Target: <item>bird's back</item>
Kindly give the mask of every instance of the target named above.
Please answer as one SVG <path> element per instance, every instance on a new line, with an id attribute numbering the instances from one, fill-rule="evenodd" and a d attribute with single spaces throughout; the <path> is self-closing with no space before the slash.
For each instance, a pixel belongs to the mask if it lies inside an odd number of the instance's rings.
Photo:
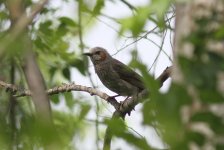
<path id="1" fill-rule="evenodd" d="M 144 89 L 145 89 L 144 82 L 143 84 L 142 78 L 139 74 L 134 71 L 129 67 L 118 60 L 114 59 L 113 68 L 117 73 L 121 79 L 133 85 L 134 86 L 136 86 L 139 90 L 140 91 Z"/>
<path id="2" fill-rule="evenodd" d="M 95 66 L 95 70 L 102 83 L 108 88 L 116 93 L 120 95 L 127 96 L 133 95 L 135 93 L 140 91 L 144 89 L 144 85 L 141 79 L 141 76 L 139 75 L 127 66 L 121 62 L 115 59 L 110 59 L 112 60 Z"/>

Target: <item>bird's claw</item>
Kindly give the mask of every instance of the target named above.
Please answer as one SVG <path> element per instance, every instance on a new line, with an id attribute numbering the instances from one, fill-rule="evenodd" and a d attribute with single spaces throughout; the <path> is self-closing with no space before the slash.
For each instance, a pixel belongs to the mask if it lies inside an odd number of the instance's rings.
<path id="1" fill-rule="evenodd" d="M 117 95 L 111 96 L 110 97 L 114 99 L 119 96 L 120 96 L 118 93 Z"/>
<path id="2" fill-rule="evenodd" d="M 134 110 L 135 112 L 135 107 L 131 107 L 133 108 L 128 108 L 127 112 L 126 113 L 130 116 L 131 115 L 131 111 Z M 120 102 L 120 108 L 123 108 L 124 106 L 125 101 L 126 100 Z M 125 98 L 128 99 L 130 97 Z M 130 107 L 130 106 L 129 105 L 129 107 Z"/>
<path id="3" fill-rule="evenodd" d="M 115 97 L 116 96 L 110 96 L 107 98 L 107 102 L 110 103 L 112 103 L 110 102 L 116 100 Z"/>

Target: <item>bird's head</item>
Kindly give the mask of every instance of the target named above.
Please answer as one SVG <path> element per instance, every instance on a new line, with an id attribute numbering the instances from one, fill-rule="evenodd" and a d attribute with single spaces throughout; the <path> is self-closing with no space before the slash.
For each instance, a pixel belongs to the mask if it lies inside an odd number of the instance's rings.
<path id="1" fill-rule="evenodd" d="M 95 48 L 91 48 L 90 50 L 91 51 L 83 54 L 89 56 L 91 60 L 93 63 L 94 64 L 96 65 L 101 63 L 109 61 L 112 57 L 110 55 L 104 48 L 98 47 L 93 47 Z"/>

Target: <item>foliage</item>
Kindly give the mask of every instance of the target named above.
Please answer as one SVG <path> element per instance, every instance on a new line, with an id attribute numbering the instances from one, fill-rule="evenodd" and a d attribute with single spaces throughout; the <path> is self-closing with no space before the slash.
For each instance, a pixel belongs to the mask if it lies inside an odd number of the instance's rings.
<path id="1" fill-rule="evenodd" d="M 147 66 L 140 61 L 135 59 L 134 53 L 130 66 L 139 70 L 141 73 L 146 86 L 150 90 L 150 94 L 144 103 L 141 111 L 143 118 L 142 126 L 153 126 L 161 132 L 160 136 L 171 149 L 189 149 L 190 142 L 196 143 L 197 146 L 202 147 L 208 143 L 211 138 L 199 130 L 190 128 L 190 126 L 198 123 L 202 123 L 208 126 L 214 137 L 223 136 L 224 132 L 223 127 L 223 117 L 211 111 L 210 106 L 223 104 L 223 93 L 218 90 L 217 85 L 219 82 L 218 74 L 224 70 L 224 60 L 223 55 L 218 54 L 207 47 L 206 42 L 212 40 L 222 41 L 224 37 L 224 28 L 221 26 L 214 30 L 209 30 L 204 24 L 218 20 L 217 14 L 214 12 L 213 18 L 203 18 L 195 20 L 200 28 L 184 40 L 194 45 L 193 58 L 188 58 L 184 56 L 178 56 L 178 60 L 184 79 L 184 84 L 171 83 L 169 90 L 164 94 L 159 91 L 159 83 L 149 73 Z M 43 148 L 70 149 L 79 149 L 79 144 L 75 139 L 83 137 L 91 130 L 87 125 L 86 118 L 90 110 L 95 109 L 90 101 L 84 101 L 90 98 L 80 94 L 68 92 L 64 94 L 57 94 L 50 96 L 52 106 L 57 106 L 64 102 L 65 103 L 64 110 L 58 110 L 53 107 L 52 112 L 54 126 L 55 130 L 50 127 L 44 125 L 36 120 L 34 107 L 30 97 L 18 98 L 14 99 L 11 94 L 1 90 L 0 105 L 0 149 L 39 149 Z M 80 0 L 75 3 L 80 6 L 75 11 L 78 15 L 79 11 L 82 14 L 75 19 L 65 16 L 59 16 L 54 15 L 58 10 L 47 5 L 42 10 L 27 28 L 26 33 L 30 39 L 30 43 L 37 58 L 38 64 L 48 88 L 53 87 L 62 83 L 71 81 L 71 69 L 76 69 L 83 76 L 89 76 L 86 59 L 82 57 L 83 48 L 82 29 L 87 20 L 91 22 L 87 28 L 95 25 L 96 17 L 105 16 L 102 11 L 106 6 L 107 1 L 103 0 L 97 0 L 93 2 L 89 2 Z M 140 37 L 148 32 L 146 26 L 148 22 L 152 22 L 159 28 L 158 35 L 171 28 L 165 21 L 167 13 L 172 4 L 173 0 L 153 0 L 142 6 L 132 6 L 126 1 L 122 1 L 127 7 L 133 11 L 133 15 L 122 18 L 117 17 L 113 21 L 120 23 L 120 28 L 118 33 L 120 36 L 130 32 L 133 39 Z M 24 50 L 27 46 L 23 37 L 25 33 L 21 33 L 21 36 L 12 41 L 5 51 L 0 53 L 1 62 L 0 79 L 13 84 L 20 85 L 22 89 L 28 87 L 23 73 L 24 57 Z M 120 119 L 102 121 L 103 125 L 110 126 L 115 137 L 125 140 L 129 144 L 134 146 L 139 149 L 151 149 L 151 147 L 145 138 L 137 135 L 129 131 L 124 121 Z M 4 38 L 12 31 L 13 24 L 9 9 L 6 1 L 0 1 L 0 44 L 4 45 Z M 197 100 L 202 108 L 198 110 L 192 110 L 195 103 L 195 97 L 189 89 L 189 87 L 193 87 L 192 91 L 197 93 Z M 23 5 L 28 13 L 35 2 L 28 0 Z M 223 142 L 219 142 L 211 141 L 214 147 L 221 150 L 224 146 Z M 75 39 L 77 41 L 76 46 L 72 46 L 71 41 Z M 93 122 L 98 126 L 99 120 Z M 97 139 L 98 144 L 101 140 Z M 84 46 L 89 46 L 84 43 Z"/>

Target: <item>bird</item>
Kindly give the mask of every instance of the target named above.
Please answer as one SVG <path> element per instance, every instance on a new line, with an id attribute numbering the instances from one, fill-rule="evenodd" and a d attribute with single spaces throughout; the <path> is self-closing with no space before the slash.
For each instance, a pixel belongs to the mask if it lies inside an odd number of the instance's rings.
<path id="1" fill-rule="evenodd" d="M 123 96 L 127 96 L 127 98 L 133 96 L 137 95 L 140 92 L 145 89 L 144 82 L 143 84 L 142 77 L 128 66 L 118 60 L 114 58 L 109 54 L 107 50 L 101 47 L 94 47 L 89 50 L 89 52 L 83 53 L 84 55 L 89 56 L 94 66 L 95 72 L 96 73 L 103 84 L 105 86 L 110 90 L 116 93 L 117 95 L 111 97 Z"/>

